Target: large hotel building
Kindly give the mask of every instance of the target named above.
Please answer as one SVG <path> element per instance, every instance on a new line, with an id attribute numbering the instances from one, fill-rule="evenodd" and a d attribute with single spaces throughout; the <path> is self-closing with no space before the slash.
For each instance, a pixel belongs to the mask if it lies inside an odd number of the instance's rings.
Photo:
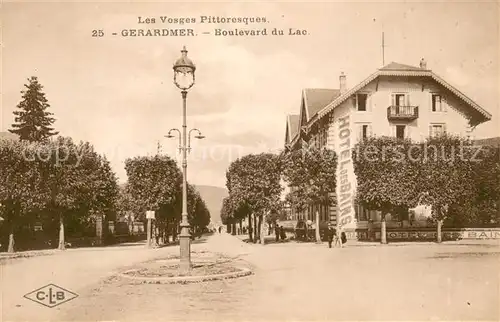
<path id="1" fill-rule="evenodd" d="M 491 119 L 491 115 L 459 90 L 427 68 L 426 63 L 422 58 L 419 68 L 393 62 L 377 70 L 351 89 L 346 88 L 346 76 L 342 73 L 339 78 L 339 89 L 303 89 L 299 115 L 288 115 L 286 120 L 285 147 L 289 149 L 298 149 L 305 143 L 321 148 L 326 147 L 335 151 L 338 157 L 337 178 L 337 189 L 333 204 L 315 205 L 302 213 L 292 213 L 290 219 L 314 220 L 316 211 L 320 212 L 320 226 L 324 226 L 329 222 L 335 224 L 342 223 L 346 229 L 366 229 L 370 220 L 376 228 L 380 224 L 381 216 L 378 211 L 369 211 L 355 204 L 356 182 L 351 155 L 351 150 L 360 139 L 369 136 L 392 136 L 400 138 L 410 138 L 415 141 L 444 132 L 468 137 L 472 139 L 473 131 L 476 126 Z M 413 227 L 426 227 L 430 209 L 423 205 L 412 210 L 410 218 L 395 214 L 386 216 L 388 228 L 409 225 Z"/>

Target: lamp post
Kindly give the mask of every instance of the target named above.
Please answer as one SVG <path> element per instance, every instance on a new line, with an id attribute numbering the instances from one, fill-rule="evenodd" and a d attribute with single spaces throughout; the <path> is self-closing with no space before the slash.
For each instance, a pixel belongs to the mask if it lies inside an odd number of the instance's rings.
<path id="1" fill-rule="evenodd" d="M 174 75 L 174 83 L 181 91 L 183 102 L 183 116 L 182 133 L 177 129 L 171 129 L 166 137 L 170 138 L 174 137 L 171 132 L 175 131 L 179 133 L 179 149 L 182 154 L 182 171 L 183 175 L 182 198 L 182 211 L 181 232 L 179 236 L 180 240 L 180 270 L 185 272 L 191 270 L 190 245 L 190 236 L 187 209 L 187 154 L 190 150 L 190 136 L 192 131 L 197 131 L 195 138 L 200 139 L 205 138 L 198 129 L 192 129 L 187 134 L 186 115 L 186 102 L 188 90 L 195 84 L 195 66 L 191 60 L 187 57 L 187 51 L 185 45 L 181 51 L 182 55 L 173 65 Z"/>

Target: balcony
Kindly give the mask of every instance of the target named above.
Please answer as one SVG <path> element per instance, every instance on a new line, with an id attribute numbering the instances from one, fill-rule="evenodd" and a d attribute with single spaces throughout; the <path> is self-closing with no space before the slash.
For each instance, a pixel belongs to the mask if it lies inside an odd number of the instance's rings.
<path id="1" fill-rule="evenodd" d="M 389 106 L 387 109 L 387 116 L 388 120 L 395 120 L 410 121 L 414 120 L 418 118 L 418 106 Z"/>

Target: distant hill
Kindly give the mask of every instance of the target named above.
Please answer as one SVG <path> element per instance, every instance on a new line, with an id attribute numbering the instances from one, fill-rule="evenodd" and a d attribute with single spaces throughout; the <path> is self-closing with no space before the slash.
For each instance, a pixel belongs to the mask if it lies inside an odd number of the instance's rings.
<path id="1" fill-rule="evenodd" d="M 500 137 L 491 137 L 493 138 L 478 139 L 473 142 L 477 145 L 487 145 L 496 146 L 500 146 Z"/>
<path id="2" fill-rule="evenodd" d="M 211 216 L 211 221 L 214 223 L 221 223 L 220 214 L 222 203 L 223 198 L 227 197 L 228 193 L 226 189 L 221 187 L 201 185 L 194 185 L 199 192 L 201 196 L 205 201 Z M 124 183 L 119 185 L 120 189 L 124 189 L 126 184 Z"/>
<path id="3" fill-rule="evenodd" d="M 14 134 L 9 132 L 0 132 L 0 139 L 16 139 L 18 138 L 17 135 Z"/>
<path id="4" fill-rule="evenodd" d="M 223 198 L 227 197 L 228 193 L 226 189 L 220 187 L 201 185 L 196 185 L 196 188 L 199 192 L 201 196 L 205 201 L 208 209 L 211 215 L 211 221 L 214 223 L 221 223 L 220 214 L 222 203 Z"/>

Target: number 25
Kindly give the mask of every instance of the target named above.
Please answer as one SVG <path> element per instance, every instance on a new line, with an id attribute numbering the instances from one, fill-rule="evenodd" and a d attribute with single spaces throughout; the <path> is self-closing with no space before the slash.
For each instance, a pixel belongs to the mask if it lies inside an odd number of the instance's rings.
<path id="1" fill-rule="evenodd" d="M 92 33 L 92 37 L 103 37 L 104 35 L 104 34 L 103 30 L 93 30 Z"/>

